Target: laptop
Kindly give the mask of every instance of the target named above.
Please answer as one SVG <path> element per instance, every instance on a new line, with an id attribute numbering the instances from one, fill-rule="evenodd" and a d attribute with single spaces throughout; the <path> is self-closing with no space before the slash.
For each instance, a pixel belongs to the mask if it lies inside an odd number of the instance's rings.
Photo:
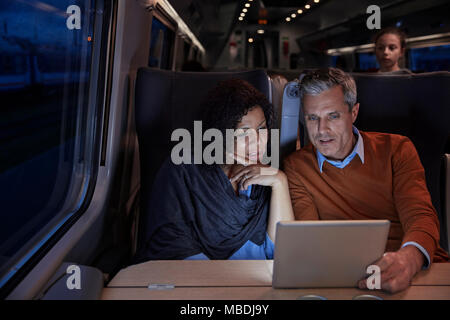
<path id="1" fill-rule="evenodd" d="M 390 223 L 388 220 L 339 220 L 323 221 L 281 221 L 277 223 L 273 269 L 272 287 L 277 288 L 307 288 L 330 287 L 356 287 L 359 280 L 368 276 L 366 268 L 380 258 L 384 253 L 388 236 Z"/>

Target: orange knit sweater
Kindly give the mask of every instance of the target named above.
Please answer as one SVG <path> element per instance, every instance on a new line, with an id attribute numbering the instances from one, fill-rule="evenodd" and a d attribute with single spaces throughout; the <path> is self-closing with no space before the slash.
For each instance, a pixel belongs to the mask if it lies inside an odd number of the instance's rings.
<path id="1" fill-rule="evenodd" d="M 285 172 L 288 178 L 291 199 L 296 220 L 388 219 L 391 223 L 386 251 L 397 251 L 404 242 L 414 241 L 424 247 L 434 262 L 448 261 L 448 255 L 439 246 L 439 222 L 426 185 L 424 171 L 414 145 L 407 137 L 392 134 L 360 132 L 364 143 L 364 165 L 358 155 L 343 169 L 337 168 L 325 161 L 322 174 L 319 170 L 315 147 L 309 145 L 287 157 L 284 164 Z"/>

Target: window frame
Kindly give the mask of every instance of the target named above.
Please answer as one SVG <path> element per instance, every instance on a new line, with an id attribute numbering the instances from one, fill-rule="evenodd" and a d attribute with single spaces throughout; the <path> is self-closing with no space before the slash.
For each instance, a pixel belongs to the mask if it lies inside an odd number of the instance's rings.
<path id="1" fill-rule="evenodd" d="M 54 216 L 60 219 L 54 224 L 53 218 L 43 229 L 51 231 L 39 233 L 39 240 L 23 253 L 19 250 L 19 258 L 7 262 L 8 271 L 4 273 L 0 279 L 0 299 L 4 299 L 9 296 L 47 254 L 51 250 L 56 246 L 58 242 L 75 224 L 88 209 L 94 194 L 100 161 L 101 148 L 105 142 L 103 121 L 108 119 L 103 117 L 105 109 L 106 72 L 107 65 L 112 62 L 102 58 L 111 47 L 111 29 L 116 23 L 114 15 L 117 11 L 117 1 L 94 0 L 95 15 L 93 23 L 93 36 L 100 37 L 100 41 L 94 41 L 91 54 L 90 67 L 88 110 L 94 110 L 97 116 L 93 131 L 94 139 L 92 146 L 92 159 L 88 176 L 81 177 L 84 181 L 81 193 L 74 210 L 62 216 L 64 208 Z"/>
<path id="2" fill-rule="evenodd" d="M 148 9 L 152 11 L 151 21 L 155 18 L 165 26 L 173 33 L 172 42 L 170 47 L 169 58 L 168 57 L 169 64 L 169 68 L 165 69 L 161 68 L 162 57 L 164 50 L 164 43 L 165 39 L 163 38 L 163 42 L 161 50 L 161 54 L 159 58 L 159 64 L 158 69 L 165 70 L 170 70 L 174 71 L 175 66 L 176 62 L 176 52 L 178 41 L 178 26 L 176 22 L 169 16 L 159 4 L 157 4 L 156 7 L 151 7 Z M 150 45 L 152 39 L 150 37 L 149 42 Z M 150 28 L 150 36 L 152 30 Z"/>

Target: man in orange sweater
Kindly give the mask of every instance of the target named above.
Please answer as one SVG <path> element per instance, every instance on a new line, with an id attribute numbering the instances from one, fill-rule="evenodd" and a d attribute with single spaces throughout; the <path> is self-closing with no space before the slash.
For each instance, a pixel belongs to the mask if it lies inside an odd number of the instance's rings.
<path id="1" fill-rule="evenodd" d="M 300 95 L 303 107 L 302 111 L 311 144 L 291 154 L 285 161 L 285 172 L 288 178 L 291 199 L 296 220 L 379 219 L 387 219 L 392 221 L 385 255 L 376 263 L 381 269 L 381 289 L 391 292 L 397 292 L 407 288 L 415 274 L 423 268 L 428 268 L 432 262 L 448 261 L 448 255 L 439 246 L 439 222 L 426 185 L 424 171 L 414 145 L 407 137 L 391 134 L 358 131 L 353 125 L 358 115 L 359 105 L 356 101 L 356 87 L 353 77 L 338 69 L 331 68 L 312 71 L 305 75 L 300 85 Z M 366 281 L 362 278 L 358 287 L 366 289 Z"/>

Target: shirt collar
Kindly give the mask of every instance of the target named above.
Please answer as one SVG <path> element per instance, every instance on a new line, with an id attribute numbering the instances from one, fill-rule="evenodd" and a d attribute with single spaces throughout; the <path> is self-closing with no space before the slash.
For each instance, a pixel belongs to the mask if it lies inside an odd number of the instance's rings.
<path id="1" fill-rule="evenodd" d="M 329 162 L 332 165 L 339 168 L 343 168 L 350 163 L 353 158 L 357 155 L 360 157 L 362 163 L 364 164 L 364 143 L 361 135 L 358 129 L 354 126 L 352 128 L 353 134 L 354 132 L 357 136 L 357 141 L 355 146 L 352 151 L 344 160 L 340 161 L 331 160 L 327 159 L 324 155 L 320 153 L 318 149 L 316 149 L 316 153 L 320 172 L 322 173 L 322 168 L 325 161 Z"/>

